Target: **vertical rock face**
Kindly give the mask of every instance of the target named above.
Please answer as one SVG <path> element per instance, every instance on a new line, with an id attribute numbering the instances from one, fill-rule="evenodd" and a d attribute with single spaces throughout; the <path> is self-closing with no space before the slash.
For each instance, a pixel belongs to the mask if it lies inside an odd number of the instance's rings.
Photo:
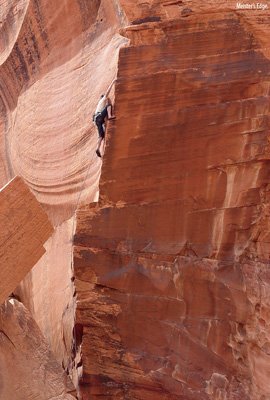
<path id="1" fill-rule="evenodd" d="M 111 123 L 100 183 L 100 199 L 96 205 L 84 206 L 78 211 L 74 253 L 74 266 L 78 299 L 77 315 L 77 344 L 81 345 L 82 361 L 81 392 L 84 400 L 91 399 L 198 399 L 266 399 L 270 396 L 269 375 L 270 371 L 269 268 L 269 104 L 270 60 L 264 37 L 269 29 L 269 11 L 240 12 L 235 10 L 235 3 L 212 2 L 202 5 L 195 2 L 140 2 L 120 1 L 132 25 L 121 33 L 131 40 L 130 46 L 121 50 L 116 89 L 116 120 Z"/>
<path id="2" fill-rule="evenodd" d="M 10 183 L 0 190 L 0 293 L 0 304 L 2 304 L 6 299 L 15 289 L 41 257 L 45 253 L 44 244 L 53 233 L 53 229 L 45 213 L 25 184 L 20 178 L 16 177 Z"/>

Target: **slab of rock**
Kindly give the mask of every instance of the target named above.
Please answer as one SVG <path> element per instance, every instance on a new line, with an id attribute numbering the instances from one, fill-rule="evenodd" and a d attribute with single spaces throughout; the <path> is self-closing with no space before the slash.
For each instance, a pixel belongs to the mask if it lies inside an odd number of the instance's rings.
<path id="1" fill-rule="evenodd" d="M 45 212 L 27 186 L 21 178 L 15 177 L 11 182 L 1 189 L 0 194 L 0 297 L 0 305 L 10 295 L 45 252 L 44 244 L 53 233 L 53 229 Z"/>
<path id="2" fill-rule="evenodd" d="M 15 299 L 11 298 L 4 303 L 0 308 L 0 398 L 4 400 L 53 400 L 74 400 L 74 388 L 70 380 L 59 364 L 56 361 L 37 325 L 30 314 L 22 304 Z"/>

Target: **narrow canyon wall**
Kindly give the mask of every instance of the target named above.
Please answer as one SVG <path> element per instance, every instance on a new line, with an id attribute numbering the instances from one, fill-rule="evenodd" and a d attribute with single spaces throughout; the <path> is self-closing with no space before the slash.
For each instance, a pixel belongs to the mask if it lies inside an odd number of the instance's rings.
<path id="1" fill-rule="evenodd" d="M 182 400 L 209 399 L 222 400 L 243 399 L 262 400 L 270 397 L 269 375 L 270 371 L 269 268 L 269 100 L 270 75 L 269 44 L 265 39 L 269 31 L 269 11 L 235 11 L 235 2 L 223 2 L 169 1 L 135 2 L 122 0 L 121 4 L 129 19 L 130 26 L 120 32 L 132 42 L 120 51 L 115 103 L 116 120 L 110 123 L 100 182 L 100 195 L 98 203 L 84 206 L 78 210 L 74 252 L 75 283 L 77 291 L 76 329 L 78 347 L 82 355 L 82 375 L 80 388 L 83 399 Z"/>

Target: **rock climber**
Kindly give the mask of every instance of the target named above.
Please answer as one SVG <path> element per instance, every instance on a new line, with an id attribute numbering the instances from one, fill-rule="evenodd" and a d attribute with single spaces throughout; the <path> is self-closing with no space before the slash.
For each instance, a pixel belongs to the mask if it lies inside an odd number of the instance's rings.
<path id="1" fill-rule="evenodd" d="M 116 79 L 114 79 L 107 90 L 105 94 L 102 94 L 95 111 L 95 113 L 93 116 L 93 120 L 97 127 L 98 131 L 99 138 L 98 141 L 98 146 L 96 151 L 97 157 L 101 157 L 100 149 L 102 141 L 104 140 L 105 136 L 105 123 L 106 119 L 111 120 L 109 119 L 114 119 L 115 117 L 112 112 L 112 105 L 110 100 L 108 97 L 111 90 L 116 81 Z"/>

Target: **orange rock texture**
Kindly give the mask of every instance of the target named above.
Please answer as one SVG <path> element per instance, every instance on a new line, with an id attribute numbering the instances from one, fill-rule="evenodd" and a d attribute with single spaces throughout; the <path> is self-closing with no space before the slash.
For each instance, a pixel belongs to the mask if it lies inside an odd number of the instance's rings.
<path id="1" fill-rule="evenodd" d="M 221 400 L 262 400 L 270 397 L 270 335 L 269 214 L 270 210 L 269 163 L 269 90 L 270 84 L 269 35 L 270 10 L 237 10 L 235 2 L 160 1 L 138 2 L 122 0 L 121 4 L 131 25 L 120 32 L 130 39 L 130 45 L 120 51 L 115 101 L 116 119 L 110 125 L 100 182 L 100 196 L 97 204 L 81 207 L 78 213 L 74 252 L 74 265 L 77 293 L 76 331 L 82 357 L 81 395 L 83 399 L 182 400 L 208 399 Z"/>
<path id="2" fill-rule="evenodd" d="M 0 303 L 1 305 L 15 289 L 27 274 L 43 255 L 45 252 L 44 244 L 54 232 L 46 214 L 21 178 L 16 177 L 8 184 L 0 190 L 0 289 Z"/>

